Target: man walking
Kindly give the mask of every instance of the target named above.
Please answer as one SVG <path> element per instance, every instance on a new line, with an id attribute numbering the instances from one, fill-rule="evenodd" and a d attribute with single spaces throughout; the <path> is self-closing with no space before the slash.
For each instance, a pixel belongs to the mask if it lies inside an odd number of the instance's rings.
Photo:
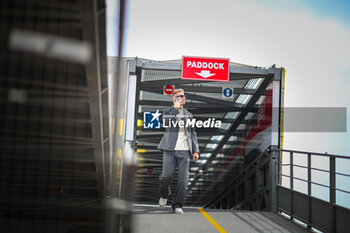
<path id="1" fill-rule="evenodd" d="M 157 148 L 163 150 L 163 161 L 162 172 L 160 176 L 160 196 L 159 205 L 162 209 L 166 205 L 168 197 L 171 192 L 171 180 L 174 173 L 176 164 L 178 167 L 178 181 L 172 206 L 175 213 L 179 214 L 183 214 L 183 210 L 182 210 L 188 182 L 189 174 L 189 166 L 191 154 L 194 161 L 196 161 L 199 157 L 199 149 L 196 131 L 194 127 L 186 127 L 186 122 L 192 119 L 192 114 L 183 107 L 186 100 L 183 89 L 175 89 L 172 95 L 173 106 L 163 111 L 163 117 L 164 121 L 167 125 L 167 127 L 164 135 Z M 180 120 L 185 123 L 181 125 Z"/>

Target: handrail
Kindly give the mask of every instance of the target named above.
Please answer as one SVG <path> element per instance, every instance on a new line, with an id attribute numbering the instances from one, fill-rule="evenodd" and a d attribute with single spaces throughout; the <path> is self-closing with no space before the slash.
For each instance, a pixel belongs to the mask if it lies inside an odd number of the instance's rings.
<path id="1" fill-rule="evenodd" d="M 326 153 L 311 152 L 303 151 L 292 150 L 280 149 L 273 149 L 273 151 L 284 152 L 292 152 L 298 154 L 310 154 L 318 156 L 333 157 L 344 159 L 350 159 L 350 156 L 340 155 Z"/>
<path id="2" fill-rule="evenodd" d="M 350 157 L 345 156 L 341 155 L 337 155 L 325 153 L 325 154 L 310 152 L 299 151 L 280 149 L 273 149 L 273 151 L 284 152 L 288 152 L 294 154 L 310 155 L 323 156 L 331 158 L 349 159 L 350 161 Z M 350 174 L 340 173 L 342 172 L 337 172 L 336 170 L 332 171 L 323 169 L 306 166 L 294 164 L 292 164 L 292 167 L 296 167 L 301 168 L 313 170 L 328 173 L 333 173 L 334 175 L 338 175 L 346 177 L 350 177 Z M 280 176 L 287 177 L 295 179 L 309 183 L 317 185 L 328 188 L 330 188 L 330 186 L 324 185 L 316 182 L 312 182 L 312 181 L 308 179 L 308 180 L 295 177 L 296 176 L 291 177 L 291 176 L 280 173 L 277 174 Z M 285 164 L 281 163 L 283 162 L 275 162 L 281 166 L 291 166 L 291 163 Z M 350 192 L 345 190 L 339 189 L 335 187 L 334 188 L 335 190 L 350 194 Z"/>
<path id="3" fill-rule="evenodd" d="M 293 177 L 293 179 L 309 183 L 323 187 L 328 188 L 329 188 L 329 186 L 315 182 L 309 181 L 308 180 L 296 177 Z M 291 176 L 279 173 L 278 174 L 278 175 L 282 175 L 280 176 L 291 178 Z"/>
<path id="4" fill-rule="evenodd" d="M 315 168 L 311 168 L 311 170 L 314 170 L 324 172 L 329 173 L 329 171 L 324 169 Z M 341 173 L 339 172 L 335 172 L 336 175 L 347 176 L 345 177 L 350 177 L 350 174 Z M 308 168 L 307 166 L 297 165 L 294 164 L 293 166 L 301 168 Z M 282 166 L 290 166 L 290 164 L 283 164 L 280 162 L 275 162 Z"/>

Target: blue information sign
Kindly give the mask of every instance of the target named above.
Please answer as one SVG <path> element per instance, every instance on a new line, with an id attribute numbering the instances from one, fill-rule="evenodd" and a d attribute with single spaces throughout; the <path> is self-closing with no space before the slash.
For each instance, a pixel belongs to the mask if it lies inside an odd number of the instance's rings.
<path id="1" fill-rule="evenodd" d="M 233 88 L 229 87 L 223 87 L 222 90 L 222 94 L 223 98 L 233 98 Z"/>

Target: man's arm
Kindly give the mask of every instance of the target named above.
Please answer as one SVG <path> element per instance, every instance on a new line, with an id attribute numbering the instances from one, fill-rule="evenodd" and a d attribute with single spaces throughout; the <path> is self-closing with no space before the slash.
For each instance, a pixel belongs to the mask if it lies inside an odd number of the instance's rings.
<path id="1" fill-rule="evenodd" d="M 192 144 L 193 156 L 193 160 L 198 160 L 199 156 L 199 147 L 197 135 L 195 127 L 192 127 L 192 138 L 191 136 L 192 140 Z M 191 117 L 192 119 L 192 116 Z"/>

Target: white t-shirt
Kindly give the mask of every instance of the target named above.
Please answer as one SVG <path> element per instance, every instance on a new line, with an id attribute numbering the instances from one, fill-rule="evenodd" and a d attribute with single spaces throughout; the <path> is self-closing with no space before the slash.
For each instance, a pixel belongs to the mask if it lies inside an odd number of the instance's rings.
<path id="1" fill-rule="evenodd" d="M 185 125 L 184 127 L 180 127 L 179 125 L 179 130 L 177 139 L 176 144 L 174 150 L 189 150 L 188 138 L 185 131 Z M 179 108 L 179 112 L 176 117 L 179 122 L 184 116 L 184 111 L 182 107 L 180 110 Z"/>

